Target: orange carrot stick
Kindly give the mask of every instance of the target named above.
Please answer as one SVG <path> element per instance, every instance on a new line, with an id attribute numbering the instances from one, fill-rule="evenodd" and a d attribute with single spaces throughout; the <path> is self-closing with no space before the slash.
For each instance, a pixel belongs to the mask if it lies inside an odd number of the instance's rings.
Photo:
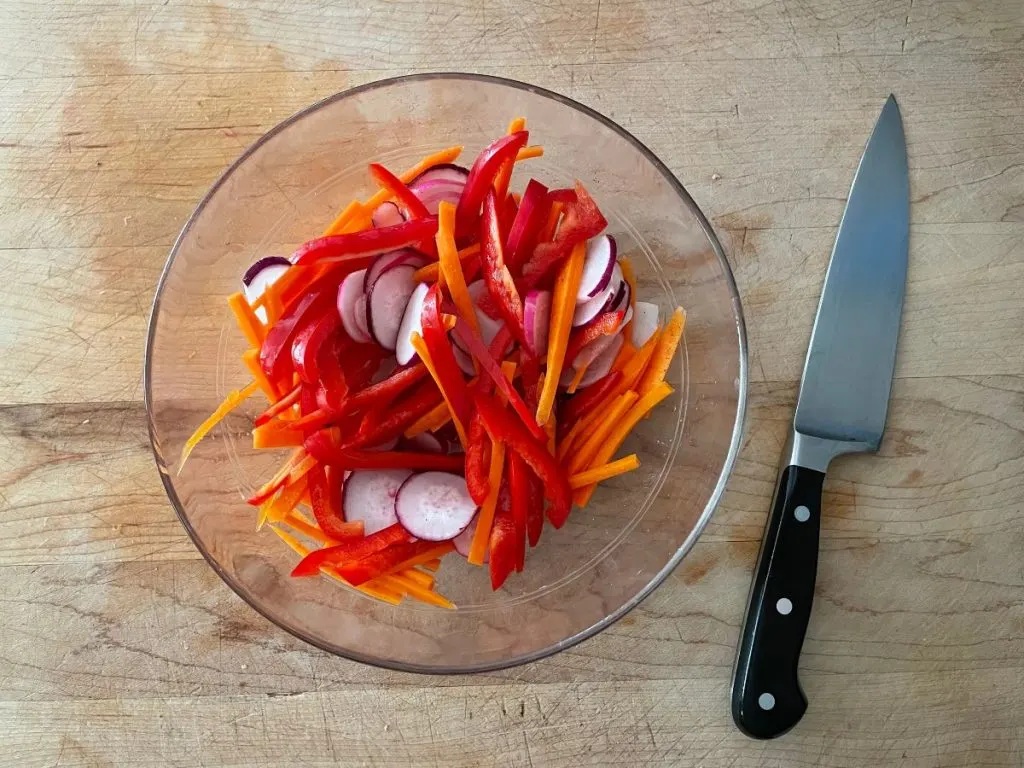
<path id="1" fill-rule="evenodd" d="M 659 339 L 648 367 L 639 382 L 637 390 L 641 395 L 645 395 L 653 390 L 657 385 L 663 381 L 675 354 L 683 333 L 685 322 L 685 313 L 681 307 L 677 307 Z"/>
<path id="2" fill-rule="evenodd" d="M 302 446 L 305 436 L 303 430 L 288 429 L 288 422 L 272 421 L 252 429 L 253 449 L 266 449 Z"/>
<path id="3" fill-rule="evenodd" d="M 503 202 L 507 194 L 511 176 L 514 166 L 514 160 L 504 164 L 499 170 L 494 179 L 493 184 L 496 194 L 498 200 Z M 526 120 L 522 117 L 517 117 L 510 122 L 506 134 L 510 135 L 524 130 L 526 126 Z"/>
<path id="4" fill-rule="evenodd" d="M 640 463 L 636 453 L 620 459 L 573 475 L 569 478 L 570 487 L 575 490 L 586 487 L 639 468 Z"/>
<path id="5" fill-rule="evenodd" d="M 462 318 L 470 327 L 478 337 L 480 333 L 474 302 L 469 294 L 455 242 L 455 206 L 447 201 L 442 201 L 438 208 L 438 229 L 435 239 L 438 251 L 440 269 L 451 297 Z"/>
<path id="6" fill-rule="evenodd" d="M 556 281 L 551 311 L 549 347 L 547 353 L 547 366 L 544 382 L 540 396 L 536 416 L 537 423 L 543 425 L 547 422 L 552 410 L 570 333 L 577 292 L 582 273 L 586 250 L 585 242 L 580 242 L 573 250 L 571 255 L 561 267 Z"/>
<path id="7" fill-rule="evenodd" d="M 602 445 L 614 428 L 616 424 L 638 399 L 638 395 L 634 392 L 630 391 L 623 394 L 613 403 L 612 407 L 595 422 L 596 426 L 592 433 L 575 452 L 569 463 L 569 475 L 578 473 L 590 466 L 593 459 L 597 454 Z"/>
<path id="8" fill-rule="evenodd" d="M 183 446 L 178 470 L 179 474 L 195 446 L 229 413 L 236 408 L 245 400 L 258 390 L 257 382 L 253 382 L 240 390 L 233 390 L 209 417 L 203 421 Z"/>
<path id="9" fill-rule="evenodd" d="M 546 222 L 538 237 L 538 242 L 552 241 L 562 213 L 564 209 L 564 203 L 560 201 L 556 201 L 552 205 Z"/>
<path id="10" fill-rule="evenodd" d="M 265 374 L 262 369 L 259 362 L 259 349 L 253 348 L 243 353 L 242 360 L 262 392 L 263 392 L 271 404 L 276 402 L 280 396 L 276 387 Z"/>
<path id="11" fill-rule="evenodd" d="M 516 162 L 518 162 L 543 156 L 544 152 L 544 148 L 539 145 L 524 147 L 517 152 Z"/>
<path id="12" fill-rule="evenodd" d="M 228 296 L 228 305 L 240 329 L 252 347 L 259 348 L 262 344 L 265 337 L 266 330 L 255 314 L 244 295 L 239 291 Z"/>
<path id="13" fill-rule="evenodd" d="M 413 276 L 414 280 L 418 282 L 434 282 L 438 280 L 440 276 L 440 262 L 432 262 L 417 270 Z M 460 262 L 465 262 L 472 257 L 477 255 L 480 250 L 480 243 L 475 243 L 458 251 L 458 257 Z"/>
<path id="14" fill-rule="evenodd" d="M 461 422 L 455 415 L 448 395 L 444 389 L 433 362 L 430 356 L 425 343 L 418 333 L 413 333 L 411 339 L 412 345 L 417 352 L 421 360 L 427 368 L 442 394 L 444 401 L 447 405 L 460 440 L 464 450 L 468 444 L 464 427 Z"/>
<path id="15" fill-rule="evenodd" d="M 505 460 L 505 444 L 501 441 L 492 441 L 491 454 L 491 460 L 488 478 L 489 484 L 488 494 L 478 514 L 476 528 L 467 560 L 471 565 L 483 565 L 483 559 L 486 552 L 494 519 L 501 483 Z"/>

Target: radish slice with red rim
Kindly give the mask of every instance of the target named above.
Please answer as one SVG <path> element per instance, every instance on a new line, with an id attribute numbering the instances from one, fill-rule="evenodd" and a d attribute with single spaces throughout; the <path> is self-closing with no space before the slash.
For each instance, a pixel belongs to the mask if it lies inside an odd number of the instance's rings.
<path id="1" fill-rule="evenodd" d="M 395 502 L 395 510 L 398 521 L 410 534 L 420 539 L 430 541 L 449 541 L 466 529 L 476 514 L 477 506 L 468 493 L 466 482 L 462 476 L 445 472 L 429 471 L 411 474 L 399 490 Z"/>
<path id="2" fill-rule="evenodd" d="M 371 220 L 374 227 L 379 228 L 400 225 L 406 220 L 400 208 L 394 202 L 386 201 L 376 208 L 371 215 Z"/>
<path id="3" fill-rule="evenodd" d="M 458 535 L 452 540 L 456 552 L 464 557 L 468 557 L 477 526 L 478 517 L 474 516 L 468 526 Z M 482 559 L 485 564 L 489 562 L 489 544 Z"/>
<path id="4" fill-rule="evenodd" d="M 421 201 L 428 212 L 433 215 L 437 214 L 440 203 L 444 201 L 457 205 L 464 189 L 464 185 L 444 181 L 424 182 L 412 189 L 415 195 Z"/>
<path id="5" fill-rule="evenodd" d="M 442 443 L 440 439 L 430 432 L 424 432 L 407 439 L 405 442 L 412 450 L 428 453 L 443 454 L 447 453 L 447 445 Z"/>
<path id="6" fill-rule="evenodd" d="M 404 266 L 410 266 L 417 270 L 429 261 L 424 255 L 411 248 L 403 248 L 384 253 L 375 258 L 366 271 L 366 275 L 364 283 L 364 291 L 369 294 L 377 280 L 386 272 L 392 269 Z"/>
<path id="7" fill-rule="evenodd" d="M 546 354 L 548 344 L 551 302 L 552 298 L 550 292 L 545 290 L 533 290 L 528 293 L 524 305 L 524 326 L 527 339 L 530 343 L 534 355 L 541 356 Z"/>
<path id="8" fill-rule="evenodd" d="M 348 274 L 341 283 L 338 290 L 337 307 L 344 329 L 354 340 L 365 343 L 370 341 L 369 335 L 364 336 L 362 325 L 358 321 L 359 309 L 357 305 L 360 298 L 365 301 L 363 290 L 366 269 Z M 361 313 L 365 316 L 365 310 Z"/>
<path id="9" fill-rule="evenodd" d="M 418 356 L 412 344 L 412 335 L 416 333 L 422 337 L 423 333 L 422 322 L 422 309 L 430 287 L 425 283 L 420 283 L 414 289 L 406 305 L 397 336 L 395 351 L 397 362 L 401 365 L 407 365 Z"/>
<path id="10" fill-rule="evenodd" d="M 659 310 L 658 306 L 648 302 L 638 301 L 635 306 L 635 313 L 631 330 L 631 343 L 638 349 L 648 342 L 657 330 L 659 318 Z"/>
<path id="11" fill-rule="evenodd" d="M 395 350 L 400 328 L 409 299 L 418 285 L 413 276 L 416 270 L 411 266 L 400 266 L 385 271 L 372 286 L 367 296 L 367 315 L 369 328 L 373 337 L 384 349 Z"/>
<path id="12" fill-rule="evenodd" d="M 606 289 L 611 281 L 617 264 L 616 256 L 617 252 L 616 242 L 611 235 L 602 235 L 590 240 L 587 244 L 583 270 L 577 294 L 577 302 L 584 302 L 592 299 Z"/>
<path id="13" fill-rule="evenodd" d="M 623 336 L 621 334 L 610 337 L 611 343 L 588 367 L 581 379 L 579 385 L 580 389 L 587 387 L 599 380 L 609 373 L 620 350 L 625 342 Z"/>
<path id="14" fill-rule="evenodd" d="M 356 300 L 355 305 L 355 322 L 358 332 L 358 336 L 353 334 L 353 339 L 361 343 L 371 343 L 374 341 L 369 330 L 367 311 L 367 298 L 365 294 L 360 294 Z"/>
<path id="15" fill-rule="evenodd" d="M 601 336 L 586 344 L 579 352 L 571 364 L 574 369 L 579 369 L 585 366 L 588 366 L 608 348 L 618 336 L 614 334 L 613 335 Z"/>
<path id="16" fill-rule="evenodd" d="M 455 360 L 462 372 L 467 376 L 472 377 L 476 375 L 473 359 L 470 354 L 464 351 L 457 345 L 453 345 L 452 349 Z"/>
<path id="17" fill-rule="evenodd" d="M 469 177 L 469 170 L 456 164 L 446 164 L 437 165 L 430 168 L 421 173 L 410 182 L 409 187 L 415 191 L 415 188 L 425 183 L 441 181 L 449 183 L 459 184 L 464 186 Z"/>
<path id="18" fill-rule="evenodd" d="M 278 280 L 291 266 L 291 262 L 286 258 L 278 256 L 272 256 L 259 259 L 246 271 L 242 278 L 243 288 L 243 294 L 248 302 L 252 304 L 265 292 L 266 288 Z M 265 308 L 259 307 L 254 311 L 260 321 L 265 323 L 267 319 Z"/>
<path id="19" fill-rule="evenodd" d="M 573 327 L 583 326 L 592 321 L 603 312 L 608 311 L 618 302 L 625 291 L 626 282 L 623 278 L 621 270 L 617 263 L 613 266 L 613 273 L 608 285 L 593 298 L 576 305 L 572 323 Z"/>
<path id="20" fill-rule="evenodd" d="M 343 496 L 343 504 L 346 522 L 362 521 L 364 525 L 364 534 L 369 535 L 388 527 L 398 522 L 395 506 L 396 498 L 401 487 L 412 472 L 404 469 L 391 469 L 387 470 L 354 470 L 344 483 Z"/>

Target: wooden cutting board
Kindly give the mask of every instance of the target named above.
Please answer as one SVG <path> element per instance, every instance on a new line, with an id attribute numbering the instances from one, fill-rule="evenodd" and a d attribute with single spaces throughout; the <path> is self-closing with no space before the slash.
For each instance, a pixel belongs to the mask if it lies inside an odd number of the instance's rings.
<path id="1" fill-rule="evenodd" d="M 0 582 L 0 766 L 213 765 L 325 765 L 1022 766 L 1024 758 L 1024 13 L 1020 0 L 890 0 L 681 3 L 668 0 L 584 0 L 570 4 L 483 1 L 346 3 L 137 0 L 131 3 L 0 1 Z M 651 146 L 678 175 L 721 233 L 740 283 L 751 343 L 751 409 L 743 450 L 724 502 L 685 564 L 642 606 L 605 633 L 551 659 L 502 673 L 462 678 L 426 678 L 371 669 L 314 651 L 271 625 L 238 600 L 198 556 L 172 512 L 150 457 L 141 398 L 143 338 L 154 287 L 173 238 L 212 181 L 253 139 L 296 110 L 336 91 L 382 77 L 423 70 L 467 70 L 517 77 L 567 94 L 613 117 Z M 747 740 L 730 723 L 727 692 L 738 629 L 823 274 L 854 169 L 880 104 L 895 91 L 907 122 L 913 197 L 909 286 L 889 427 L 880 455 L 843 458 L 828 476 L 817 598 L 801 676 L 812 707 L 794 732 L 771 744 Z"/>

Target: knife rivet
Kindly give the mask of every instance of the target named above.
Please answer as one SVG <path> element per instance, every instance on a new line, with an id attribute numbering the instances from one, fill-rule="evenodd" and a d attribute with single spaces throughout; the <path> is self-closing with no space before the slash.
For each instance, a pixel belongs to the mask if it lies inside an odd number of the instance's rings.
<path id="1" fill-rule="evenodd" d="M 780 598 L 776 603 L 776 608 L 779 614 L 783 615 L 787 615 L 791 613 L 793 606 L 792 602 L 787 598 Z"/>
<path id="2" fill-rule="evenodd" d="M 761 709 L 767 711 L 773 709 L 775 702 L 774 696 L 770 693 L 764 692 L 758 698 L 758 704 Z"/>
<path id="3" fill-rule="evenodd" d="M 805 522 L 809 520 L 810 514 L 810 509 L 806 506 L 800 505 L 795 508 L 794 512 L 794 516 L 798 522 Z"/>

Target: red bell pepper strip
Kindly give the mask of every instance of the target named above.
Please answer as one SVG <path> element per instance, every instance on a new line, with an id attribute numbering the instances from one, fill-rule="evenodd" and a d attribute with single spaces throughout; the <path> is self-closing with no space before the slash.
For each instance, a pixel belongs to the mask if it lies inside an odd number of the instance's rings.
<path id="1" fill-rule="evenodd" d="M 531 548 L 536 546 L 542 533 L 544 521 L 544 499 L 541 484 L 536 476 L 530 471 L 529 476 L 530 502 L 527 511 L 527 532 L 529 544 Z"/>
<path id="2" fill-rule="evenodd" d="M 491 444 L 479 414 L 474 414 L 473 418 L 470 423 L 465 458 L 465 473 L 468 492 L 477 505 L 483 504 L 489 492 L 489 473 Z"/>
<path id="3" fill-rule="evenodd" d="M 528 347 L 524 327 L 524 315 L 523 304 L 512 276 L 505 262 L 503 241 L 497 208 L 497 203 L 493 190 L 489 190 L 484 202 L 484 209 L 481 227 L 481 252 L 480 256 L 484 280 L 489 294 L 495 304 L 496 308 L 515 338 Z"/>
<path id="4" fill-rule="evenodd" d="M 525 562 L 525 555 L 530 504 L 534 501 L 531 483 L 530 469 L 521 456 L 513 451 L 509 455 L 509 484 L 511 496 L 511 517 L 514 525 L 515 537 L 515 568 L 517 572 L 522 572 Z M 494 550 L 493 535 L 492 527 L 492 553 Z"/>
<path id="5" fill-rule="evenodd" d="M 468 387 L 460 369 L 456 363 L 446 329 L 441 319 L 439 286 L 435 284 L 430 289 L 424 302 L 421 319 L 423 330 L 423 340 L 436 371 L 439 386 L 452 407 L 455 416 L 462 425 L 468 425 L 471 415 L 471 405 Z"/>
<path id="6" fill-rule="evenodd" d="M 464 471 L 464 457 L 460 455 L 447 455 L 400 451 L 384 451 L 372 452 L 355 450 L 339 445 L 329 428 L 311 434 L 304 442 L 305 451 L 322 463 L 351 470 L 364 469 L 391 469 L 396 468 L 460 472 Z"/>
<path id="7" fill-rule="evenodd" d="M 372 256 L 392 250 L 414 245 L 433 237 L 437 229 L 437 218 L 433 215 L 392 226 L 372 229 L 359 232 L 321 237 L 306 242 L 290 256 L 294 266 L 301 266 L 334 262 L 350 262 L 357 269 L 367 266 Z"/>
<path id="8" fill-rule="evenodd" d="M 311 552 L 298 563 L 291 573 L 293 577 L 315 576 L 323 566 L 335 566 L 361 560 L 395 545 L 410 542 L 413 538 L 400 524 L 396 523 L 388 527 L 367 536 L 342 542 L 335 546 L 325 547 Z"/>
<path id="9" fill-rule="evenodd" d="M 344 406 L 345 412 L 386 408 L 400 395 L 418 382 L 429 376 L 429 371 L 421 362 L 399 371 L 378 383 L 364 388 L 350 396 Z"/>
<path id="10" fill-rule="evenodd" d="M 522 571 L 520 556 L 518 534 L 512 516 L 508 511 L 503 510 L 496 514 L 491 528 L 489 540 L 489 567 L 492 590 L 498 590 L 513 570 Z"/>
<path id="11" fill-rule="evenodd" d="M 528 290 L 537 286 L 563 260 L 570 254 L 576 244 L 595 236 L 605 229 L 607 221 L 595 203 L 581 183 L 576 182 L 577 202 L 566 205 L 564 216 L 553 241 L 540 243 L 535 247 L 531 257 L 524 266 L 522 272 L 522 289 Z"/>
<path id="12" fill-rule="evenodd" d="M 349 448 L 356 448 L 379 445 L 400 436 L 404 430 L 424 415 L 444 401 L 432 380 L 424 383 L 418 389 L 398 403 L 383 410 L 384 406 L 368 411 L 361 422 L 358 433 L 354 439 L 345 445 Z"/>
<path id="13" fill-rule="evenodd" d="M 482 393 L 475 393 L 473 402 L 484 422 L 484 426 L 492 439 L 503 441 L 509 449 L 522 457 L 543 485 L 545 494 L 552 502 L 549 518 L 556 528 L 564 524 L 571 510 L 572 499 L 567 477 L 555 458 L 548 450 L 546 441 L 537 440 L 520 420 L 513 416 L 492 397 Z"/>
<path id="14" fill-rule="evenodd" d="M 322 464 L 318 464 L 307 473 L 309 491 L 312 510 L 317 523 L 324 534 L 333 539 L 340 540 L 351 537 L 350 531 L 346 528 L 341 505 L 334 506 L 339 495 L 332 492 L 326 469 Z"/>
<path id="15" fill-rule="evenodd" d="M 347 385 L 350 391 L 359 391 L 367 387 L 389 353 L 373 343 L 351 345 L 346 351 L 343 363 Z"/>
<path id="16" fill-rule="evenodd" d="M 625 312 L 605 312 L 584 327 L 574 331 L 570 336 L 566 348 L 564 360 L 568 366 L 573 362 L 585 346 L 603 336 L 611 336 L 617 332 L 624 317 Z"/>
<path id="17" fill-rule="evenodd" d="M 577 202 L 577 194 L 575 189 L 567 188 L 552 189 L 548 195 L 548 200 L 550 204 L 556 203 L 560 203 L 564 205 L 569 205 Z"/>
<path id="18" fill-rule="evenodd" d="M 317 403 L 321 408 L 335 410 L 340 409 L 348 394 L 349 390 L 342 365 L 342 359 L 351 343 L 342 333 L 337 333 L 322 345 L 318 361 L 318 366 L 320 377 L 317 392 Z"/>
<path id="19" fill-rule="evenodd" d="M 503 199 L 495 192 L 497 203 L 498 215 L 502 237 L 502 242 L 506 243 L 513 223 L 518 212 L 518 204 L 511 195 L 506 195 Z"/>
<path id="20" fill-rule="evenodd" d="M 288 373 L 291 361 L 290 350 L 293 339 L 306 325 L 318 321 L 329 309 L 334 311 L 335 297 L 327 291 L 316 291 L 303 296 L 296 305 L 288 310 L 270 329 L 260 349 L 260 365 L 265 374 L 273 380 L 279 380 Z"/>
<path id="21" fill-rule="evenodd" d="M 397 203 L 404 211 L 408 220 L 425 218 L 430 215 L 426 207 L 401 179 L 396 176 L 384 166 L 373 162 L 369 167 L 370 173 L 374 180 L 390 193 L 395 199 Z"/>
<path id="22" fill-rule="evenodd" d="M 323 314 L 312 320 L 297 332 L 292 343 L 291 354 L 293 364 L 302 381 L 316 385 L 320 379 L 319 361 L 321 350 L 340 325 L 340 317 L 335 306 L 328 306 Z"/>
<path id="23" fill-rule="evenodd" d="M 537 424 L 534 416 L 520 395 L 502 373 L 500 367 L 488 349 L 478 337 L 474 335 L 464 323 L 458 323 L 454 330 L 455 335 L 462 341 L 487 375 L 496 385 L 501 393 L 506 397 L 519 417 L 534 436 L 539 440 L 546 440 L 546 432 Z"/>
<path id="24" fill-rule="evenodd" d="M 474 162 L 471 168 L 456 210 L 457 235 L 463 236 L 471 233 L 476 226 L 484 198 L 488 191 L 492 189 L 493 181 L 506 161 L 513 161 L 519 150 L 526 145 L 528 138 L 528 131 L 519 131 L 499 138 L 483 150 Z"/>
<path id="25" fill-rule="evenodd" d="M 531 178 L 527 185 L 514 220 L 509 230 L 506 247 L 506 260 L 511 270 L 517 273 L 532 252 L 541 228 L 546 220 L 550 206 L 547 187 Z"/>
<path id="26" fill-rule="evenodd" d="M 263 412 L 254 418 L 254 424 L 255 428 L 261 426 L 293 406 L 298 403 L 302 392 L 302 385 L 296 385 L 292 390 L 270 406 Z"/>
<path id="27" fill-rule="evenodd" d="M 420 554 L 429 552 L 439 547 L 438 542 L 426 541 L 409 542 L 393 544 L 387 548 L 353 562 L 342 564 L 337 569 L 340 575 L 353 586 L 358 586 L 372 579 L 397 569 L 406 561 Z"/>
<path id="28" fill-rule="evenodd" d="M 558 422 L 560 430 L 567 431 L 594 406 L 605 401 L 605 396 L 616 388 L 622 379 L 622 371 L 612 371 L 601 379 L 582 390 L 566 401 L 561 410 Z"/>

